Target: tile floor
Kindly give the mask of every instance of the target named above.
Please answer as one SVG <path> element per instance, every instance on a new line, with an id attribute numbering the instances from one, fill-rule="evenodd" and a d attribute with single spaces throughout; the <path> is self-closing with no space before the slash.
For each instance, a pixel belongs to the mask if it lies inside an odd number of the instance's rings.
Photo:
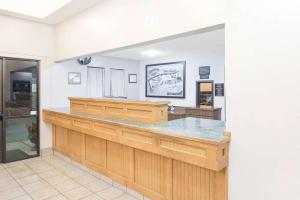
<path id="1" fill-rule="evenodd" d="M 114 182 L 110 179 L 84 167 L 58 154 L 35 158 L 6 164 L 0 164 L 0 200 L 7 200 L 72 200 L 134 200 L 150 200 L 142 195 L 119 184 Z"/>

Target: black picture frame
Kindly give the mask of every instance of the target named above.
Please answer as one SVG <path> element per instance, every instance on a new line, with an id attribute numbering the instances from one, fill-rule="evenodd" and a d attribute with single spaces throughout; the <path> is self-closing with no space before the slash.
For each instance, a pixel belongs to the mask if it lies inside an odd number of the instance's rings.
<path id="1" fill-rule="evenodd" d="M 145 95 L 146 97 L 163 98 L 177 98 L 184 99 L 185 97 L 186 78 L 186 61 L 178 61 L 176 62 L 160 63 L 154 64 L 150 64 L 145 66 Z M 166 95 L 153 95 L 149 94 L 148 87 L 150 83 L 149 84 L 148 77 L 149 77 L 148 73 L 148 69 L 152 67 L 157 67 L 162 66 L 173 65 L 175 64 L 182 64 L 182 95 L 178 96 Z"/>
<path id="2" fill-rule="evenodd" d="M 128 83 L 137 83 L 137 74 L 128 74 Z M 135 80 L 132 80 L 132 77 L 135 77 Z"/>
<path id="3" fill-rule="evenodd" d="M 222 97 L 224 97 L 224 92 L 225 94 L 224 89 L 224 83 L 215 83 L 215 88 L 214 86 L 215 90 L 215 96 Z"/>

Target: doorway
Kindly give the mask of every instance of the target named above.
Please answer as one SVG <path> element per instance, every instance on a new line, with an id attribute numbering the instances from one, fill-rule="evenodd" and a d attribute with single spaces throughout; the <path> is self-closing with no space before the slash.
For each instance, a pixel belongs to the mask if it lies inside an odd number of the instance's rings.
<path id="1" fill-rule="evenodd" d="M 20 59 L 14 58 L 0 58 L 0 70 L 1 74 L 0 79 L 0 106 L 1 120 L 0 125 L 1 155 L 0 160 L 2 162 L 10 162 L 39 156 L 39 86 L 39 61 L 35 60 Z"/>

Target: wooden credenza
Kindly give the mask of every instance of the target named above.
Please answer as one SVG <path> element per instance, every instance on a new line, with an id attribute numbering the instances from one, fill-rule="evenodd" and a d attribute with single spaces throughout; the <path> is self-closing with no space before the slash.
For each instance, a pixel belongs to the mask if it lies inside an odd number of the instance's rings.
<path id="1" fill-rule="evenodd" d="M 182 107 L 176 106 L 174 111 L 172 112 L 168 112 L 168 120 L 173 120 L 188 117 L 194 117 L 206 119 L 221 120 L 221 112 L 222 108 L 209 108 L 191 107 Z"/>
<path id="2" fill-rule="evenodd" d="M 57 151 L 80 163 L 109 177 L 116 181 L 145 195 L 154 200 L 227 200 L 227 181 L 228 147 L 230 139 L 228 134 L 221 140 L 217 141 L 202 139 L 196 139 L 168 134 L 164 134 L 160 132 L 127 124 L 123 121 L 105 120 L 107 119 L 102 117 L 98 118 L 89 115 L 56 110 L 43 110 L 43 118 L 45 122 L 52 124 L 53 148 Z"/>

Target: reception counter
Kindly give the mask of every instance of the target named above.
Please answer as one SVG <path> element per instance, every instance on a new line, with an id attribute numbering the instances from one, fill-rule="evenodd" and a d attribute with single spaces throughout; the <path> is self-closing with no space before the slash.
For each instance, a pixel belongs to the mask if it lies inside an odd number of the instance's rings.
<path id="1" fill-rule="evenodd" d="M 103 174 L 122 184 L 139 192 L 155 200 L 227 200 L 227 181 L 228 147 L 230 140 L 230 134 L 225 131 L 224 122 L 197 118 L 187 118 L 152 124 L 124 119 L 98 114 L 92 114 L 75 111 L 69 108 L 62 108 L 58 109 L 44 109 L 43 118 L 45 122 L 52 124 L 53 148 L 57 151 L 86 166 Z"/>

